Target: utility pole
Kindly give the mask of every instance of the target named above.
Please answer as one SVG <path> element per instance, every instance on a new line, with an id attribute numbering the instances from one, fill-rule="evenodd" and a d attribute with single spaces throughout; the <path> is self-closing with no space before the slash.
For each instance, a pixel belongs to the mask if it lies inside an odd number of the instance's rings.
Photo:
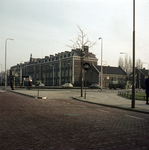
<path id="1" fill-rule="evenodd" d="M 133 0 L 133 78 L 132 91 L 132 108 L 135 108 L 135 0 Z"/>
<path id="2" fill-rule="evenodd" d="M 81 55 L 81 97 L 83 97 L 83 48 L 84 48 L 82 44 Z"/>
<path id="3" fill-rule="evenodd" d="M 5 40 L 5 88 L 6 90 L 7 82 L 7 73 L 6 69 L 7 57 L 7 40 L 15 40 L 13 39 L 9 38 Z"/>
<path id="4" fill-rule="evenodd" d="M 101 91 L 103 86 L 102 85 L 102 78 L 103 72 L 102 59 L 103 46 L 103 38 L 101 37 L 98 39 L 101 40 Z"/>

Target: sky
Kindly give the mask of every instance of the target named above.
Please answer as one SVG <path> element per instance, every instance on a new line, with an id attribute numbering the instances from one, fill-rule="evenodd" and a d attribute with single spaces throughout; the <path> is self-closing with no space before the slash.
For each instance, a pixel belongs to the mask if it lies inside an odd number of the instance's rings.
<path id="1" fill-rule="evenodd" d="M 0 0 L 0 65 L 1 63 L 3 72 L 5 68 L 5 43 L 6 39 L 11 38 L 15 40 L 7 40 L 7 69 L 19 63 L 29 61 L 30 55 L 31 53 L 34 58 L 43 58 L 43 57 L 66 51 L 71 51 L 71 49 L 65 45 L 72 45 L 69 39 L 75 39 L 79 33 L 78 24 L 91 42 L 97 41 L 96 45 L 88 50 L 95 54 L 98 59 L 98 65 L 101 65 L 101 40 L 98 40 L 101 36 L 103 40 L 103 47 L 102 58 L 106 63 L 102 65 L 118 66 L 119 57 L 125 58 L 127 56 L 132 58 L 133 54 L 133 0 Z M 145 62 L 149 63 L 149 0 L 135 0 L 135 8 L 136 12 L 135 17 L 135 34 L 136 32 L 135 41 L 135 58 Z M 148 65 L 144 63 L 142 67 L 148 68 Z M 126 52 L 127 54 L 120 54 L 120 52 Z"/>

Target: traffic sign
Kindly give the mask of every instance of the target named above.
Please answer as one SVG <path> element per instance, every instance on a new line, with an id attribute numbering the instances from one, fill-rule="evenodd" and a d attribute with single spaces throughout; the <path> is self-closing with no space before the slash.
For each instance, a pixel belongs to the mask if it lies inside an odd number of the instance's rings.
<path id="1" fill-rule="evenodd" d="M 88 63 L 84 63 L 83 66 L 84 71 L 85 70 L 89 70 L 90 68 L 90 64 Z"/>
<path id="2" fill-rule="evenodd" d="M 15 73 L 15 77 L 18 77 L 18 73 Z"/>

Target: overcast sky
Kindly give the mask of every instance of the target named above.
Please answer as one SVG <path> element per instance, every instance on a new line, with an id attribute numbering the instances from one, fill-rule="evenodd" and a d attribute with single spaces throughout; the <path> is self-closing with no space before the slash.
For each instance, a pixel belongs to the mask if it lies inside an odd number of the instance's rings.
<path id="1" fill-rule="evenodd" d="M 70 39 L 76 38 L 79 31 L 76 25 L 79 25 L 87 35 L 91 42 L 98 41 L 96 45 L 92 48 L 89 51 L 95 54 L 98 59 L 99 65 L 101 60 L 101 41 L 98 40 L 99 36 L 103 38 L 103 60 L 107 62 L 108 65 L 113 66 L 118 66 L 118 60 L 120 56 L 125 58 L 125 55 L 120 55 L 120 52 L 126 52 L 132 59 L 132 43 L 133 21 L 133 0 L 0 0 L 0 65 L 1 63 L 4 71 L 5 61 L 5 40 L 8 38 L 13 38 L 15 41 L 7 40 L 7 69 L 21 62 L 29 61 L 30 56 L 31 52 L 34 58 L 40 58 L 62 52 L 72 50 L 65 45 L 71 45 Z M 140 58 L 144 62 L 149 63 L 149 0 L 136 0 L 136 59 Z M 148 67 L 145 63 L 143 67 Z"/>

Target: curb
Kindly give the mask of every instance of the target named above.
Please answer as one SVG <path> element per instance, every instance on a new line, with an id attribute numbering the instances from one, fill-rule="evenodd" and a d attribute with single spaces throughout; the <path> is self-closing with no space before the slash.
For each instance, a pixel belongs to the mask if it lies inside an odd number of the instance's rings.
<path id="1" fill-rule="evenodd" d="M 17 92 L 15 92 L 11 90 L 6 89 L 8 90 L 7 91 L 18 94 L 29 97 L 39 99 L 47 99 L 47 97 L 43 96 L 38 96 L 38 97 L 25 94 Z"/>
<path id="2" fill-rule="evenodd" d="M 126 108 L 115 106 L 104 104 L 97 103 L 83 100 L 81 100 L 72 96 L 72 99 L 79 101 L 88 103 L 98 105 L 109 107 L 114 108 L 126 110 L 131 111 L 142 113 L 149 114 L 149 112 L 147 112 L 139 110 L 135 110 L 131 108 Z"/>
<path id="3" fill-rule="evenodd" d="M 39 97 L 35 97 L 33 98 L 40 99 L 47 99 L 47 97 L 43 97 L 37 96 Z"/>

